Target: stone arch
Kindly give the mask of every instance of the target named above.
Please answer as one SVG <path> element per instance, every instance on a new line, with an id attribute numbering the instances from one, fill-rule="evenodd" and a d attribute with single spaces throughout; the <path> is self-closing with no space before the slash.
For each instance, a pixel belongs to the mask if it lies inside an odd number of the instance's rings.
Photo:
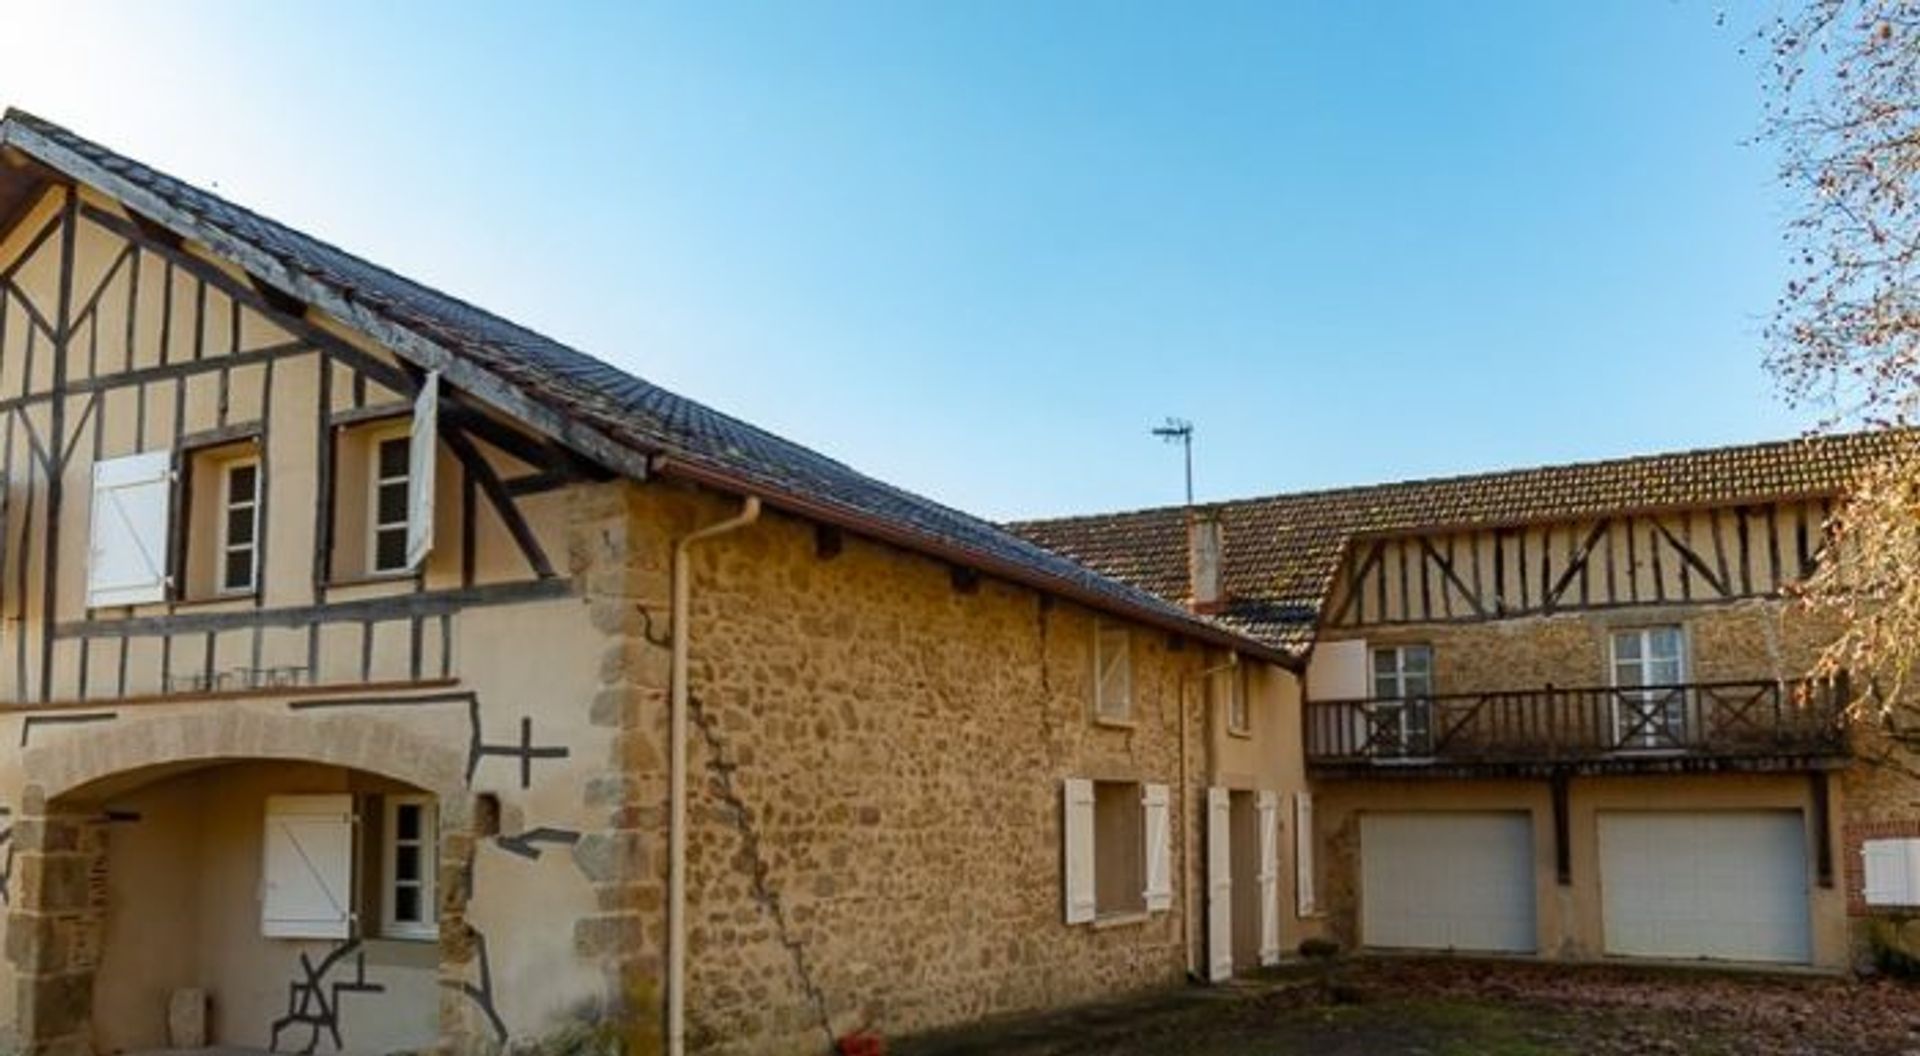
<path id="1" fill-rule="evenodd" d="M 385 776 L 435 794 L 444 803 L 459 803 L 466 789 L 467 758 L 454 749 L 395 723 L 366 715 L 333 714 L 322 717 L 230 709 L 202 709 L 77 728 L 53 744 L 28 749 L 21 758 L 29 798 L 49 802 L 113 776 L 184 763 L 247 759 L 265 759 L 323 763 Z"/>
<path id="2" fill-rule="evenodd" d="M 278 714 L 261 710 L 204 708 L 193 711 L 79 725 L 49 744 L 27 749 L 20 758 L 25 785 L 11 840 L 22 878 L 16 903 L 7 907 L 7 958 L 15 970 L 17 1048 L 27 1056 L 65 1056 L 87 1050 L 95 972 L 99 969 L 104 902 L 100 887 L 106 859 L 106 830 L 95 815 L 101 800 L 123 790 L 206 766 L 253 761 L 315 763 L 384 777 L 434 795 L 440 808 L 441 932 L 456 941 L 441 943 L 440 973 L 456 983 L 471 952 L 464 941 L 467 892 L 464 881 L 471 853 L 468 759 L 464 751 L 390 720 L 360 712 Z M 441 1003 L 442 1042 L 462 1036 L 464 1027 L 455 1005 Z"/>

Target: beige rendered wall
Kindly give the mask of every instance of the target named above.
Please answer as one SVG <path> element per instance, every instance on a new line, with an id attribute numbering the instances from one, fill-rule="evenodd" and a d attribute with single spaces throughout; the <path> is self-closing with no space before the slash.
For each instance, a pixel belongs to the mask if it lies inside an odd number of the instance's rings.
<path id="1" fill-rule="evenodd" d="M 259 899 L 266 799 L 269 795 L 407 792 L 405 785 L 331 767 L 251 763 L 207 768 L 105 799 L 109 814 L 107 872 L 111 903 L 95 992 L 96 1050 L 105 1053 L 166 1048 L 166 1002 L 174 987 L 206 989 L 213 1007 L 211 1042 L 264 1051 L 274 1042 L 272 1025 L 290 1013 L 288 984 L 305 980 L 300 958 L 318 967 L 337 943 L 262 938 Z M 354 956 L 325 975 L 325 984 L 367 982 L 379 992 L 345 992 L 335 999 L 344 1052 L 375 1053 L 430 1047 L 439 1036 L 438 943 L 372 937 L 355 948 L 364 958 L 364 976 Z M 279 1039 L 280 1047 L 304 1047 L 311 1038 L 311 1028 L 289 1023 Z"/>
<path id="2" fill-rule="evenodd" d="M 1572 778 L 1568 792 L 1572 884 L 1557 883 L 1551 793 L 1546 780 L 1345 780 L 1321 782 L 1316 788 L 1317 825 L 1324 854 L 1321 873 L 1323 902 L 1333 934 L 1350 947 L 1360 944 L 1359 819 L 1368 812 L 1485 811 L 1525 811 L 1532 820 L 1539 955 L 1550 960 L 1586 961 L 1604 958 L 1597 816 L 1604 811 L 1788 809 L 1802 812 L 1809 841 L 1814 839 L 1812 783 L 1806 775 L 1727 774 L 1707 776 L 1640 776 Z M 1813 875 L 1814 852 L 1810 842 L 1807 857 L 1813 965 L 1827 969 L 1845 969 L 1850 962 L 1844 890 L 1840 884 L 1822 888 Z M 1837 795 L 1829 807 L 1831 818 L 1845 810 Z"/>

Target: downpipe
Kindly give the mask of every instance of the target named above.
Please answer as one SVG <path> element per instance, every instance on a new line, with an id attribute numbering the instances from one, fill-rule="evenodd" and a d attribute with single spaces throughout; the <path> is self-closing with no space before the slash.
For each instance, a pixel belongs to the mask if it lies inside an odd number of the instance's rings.
<path id="1" fill-rule="evenodd" d="M 672 555 L 671 582 L 670 745 L 670 797 L 667 962 L 667 1056 L 685 1056 L 687 942 L 686 937 L 689 690 L 691 579 L 691 551 L 694 545 L 754 524 L 761 515 L 761 499 L 748 495 L 737 515 L 695 530 L 677 541 Z"/>
<path id="2" fill-rule="evenodd" d="M 1194 816 L 1193 829 L 1180 840 L 1182 881 L 1188 897 L 1182 899 L 1183 950 L 1188 981 L 1193 984 L 1208 982 L 1196 963 L 1195 924 L 1194 915 L 1198 900 L 1192 897 L 1191 848 L 1196 840 L 1204 840 L 1205 835 L 1196 815 L 1190 815 L 1190 772 L 1189 723 L 1184 713 L 1180 720 L 1179 761 L 1179 790 L 1182 818 Z M 1229 652 L 1227 661 L 1183 677 L 1181 695 L 1183 703 L 1189 688 L 1197 686 L 1203 691 L 1209 679 L 1216 675 L 1240 667 L 1240 658 L 1238 652 Z M 1206 716 L 1204 694 L 1200 701 L 1202 717 Z"/>

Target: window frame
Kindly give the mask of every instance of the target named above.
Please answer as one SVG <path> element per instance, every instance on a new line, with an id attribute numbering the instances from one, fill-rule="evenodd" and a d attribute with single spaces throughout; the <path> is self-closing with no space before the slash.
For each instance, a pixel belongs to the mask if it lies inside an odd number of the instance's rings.
<path id="1" fill-rule="evenodd" d="M 367 507 L 364 572 L 368 578 L 398 578 L 413 574 L 415 569 L 405 562 L 406 539 L 412 523 L 411 496 L 411 447 L 410 418 L 402 417 L 396 423 L 375 427 L 367 433 Z M 383 486 L 395 484 L 402 486 L 409 497 L 401 521 L 383 522 L 380 515 L 380 493 Z M 385 445 L 396 442 L 407 448 L 409 461 L 401 474 L 393 477 L 382 477 L 381 453 Z M 379 543 L 382 531 L 397 531 L 401 534 L 402 545 L 401 563 L 397 566 L 384 568 L 380 565 Z"/>
<path id="2" fill-rule="evenodd" d="M 382 938 L 417 940 L 437 940 L 440 934 L 437 905 L 438 817 L 434 797 L 422 794 L 389 794 L 381 797 L 380 921 Z M 397 890 L 403 883 L 396 874 L 398 852 L 403 843 L 418 846 L 420 851 L 421 876 L 404 884 L 417 889 L 422 920 L 406 921 L 397 919 Z M 398 818 L 402 807 L 414 807 L 420 811 L 420 837 L 410 841 L 400 840 Z"/>
<path id="3" fill-rule="evenodd" d="M 214 596 L 223 598 L 248 596 L 258 593 L 261 587 L 260 547 L 262 526 L 261 517 L 264 495 L 264 474 L 262 460 L 258 454 L 247 454 L 219 460 L 214 467 L 220 478 L 220 492 L 217 507 L 217 534 L 213 568 Z M 235 507 L 233 491 L 233 476 L 236 470 L 250 467 L 254 472 L 253 493 L 247 505 L 253 530 L 251 541 L 238 548 L 232 541 L 230 517 Z M 249 574 L 246 584 L 237 586 L 227 582 L 228 558 L 239 549 L 246 549 L 249 557 Z"/>
<path id="4" fill-rule="evenodd" d="M 1097 621 L 1094 629 L 1093 670 L 1093 718 L 1096 723 L 1110 726 L 1129 727 L 1135 725 L 1135 695 L 1132 674 L 1132 630 L 1124 623 L 1102 619 Z M 1119 641 L 1119 653 L 1124 670 L 1125 693 L 1121 701 L 1122 708 L 1116 713 L 1109 710 L 1106 689 L 1106 670 L 1110 638 Z"/>
<path id="5" fill-rule="evenodd" d="M 1434 648 L 1429 642 L 1371 645 L 1368 650 L 1369 719 L 1376 729 L 1384 721 L 1390 721 L 1395 731 L 1395 743 L 1399 749 L 1397 759 L 1418 759 L 1430 756 L 1432 748 L 1432 699 L 1434 695 Z M 1425 670 L 1415 673 L 1426 681 L 1424 693 L 1409 695 L 1409 655 L 1417 652 L 1425 655 Z M 1384 654 L 1393 654 L 1393 671 L 1382 673 L 1378 660 Z M 1382 685 L 1383 674 L 1390 680 L 1392 692 L 1384 692 Z"/>
<path id="6" fill-rule="evenodd" d="M 1249 675 L 1247 665 L 1243 662 L 1236 662 L 1230 670 L 1224 720 L 1226 731 L 1235 737 L 1251 737 L 1253 728 L 1252 703 L 1248 687 Z"/>
<path id="7" fill-rule="evenodd" d="M 1657 623 L 1608 628 L 1607 654 L 1609 686 L 1613 689 L 1614 732 L 1618 742 L 1617 751 L 1684 750 L 1689 720 L 1689 692 L 1686 688 L 1692 667 L 1692 651 L 1685 625 L 1680 623 Z M 1622 723 L 1622 707 L 1628 694 L 1648 703 L 1654 695 L 1642 687 L 1676 687 L 1663 702 L 1665 741 L 1658 730 L 1640 731 L 1630 742 Z M 1676 651 L 1675 656 L 1655 658 L 1651 647 L 1655 636 L 1661 632 L 1671 632 Z M 1675 663 L 1676 677 L 1670 682 L 1649 682 L 1647 669 L 1654 663 Z M 1620 654 L 1620 643 L 1630 637 L 1638 642 L 1639 656 L 1624 661 Z M 1627 666 L 1637 669 L 1639 681 L 1630 685 L 1621 681 L 1622 668 Z"/>

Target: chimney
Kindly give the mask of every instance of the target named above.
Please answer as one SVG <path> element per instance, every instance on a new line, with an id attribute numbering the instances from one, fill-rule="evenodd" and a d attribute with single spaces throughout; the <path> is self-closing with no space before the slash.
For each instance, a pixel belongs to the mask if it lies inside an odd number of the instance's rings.
<path id="1" fill-rule="evenodd" d="M 1196 613 L 1213 613 L 1224 607 L 1225 598 L 1222 586 L 1222 569 L 1224 557 L 1224 531 L 1219 511 L 1212 509 L 1193 509 L 1188 512 L 1189 606 Z"/>

